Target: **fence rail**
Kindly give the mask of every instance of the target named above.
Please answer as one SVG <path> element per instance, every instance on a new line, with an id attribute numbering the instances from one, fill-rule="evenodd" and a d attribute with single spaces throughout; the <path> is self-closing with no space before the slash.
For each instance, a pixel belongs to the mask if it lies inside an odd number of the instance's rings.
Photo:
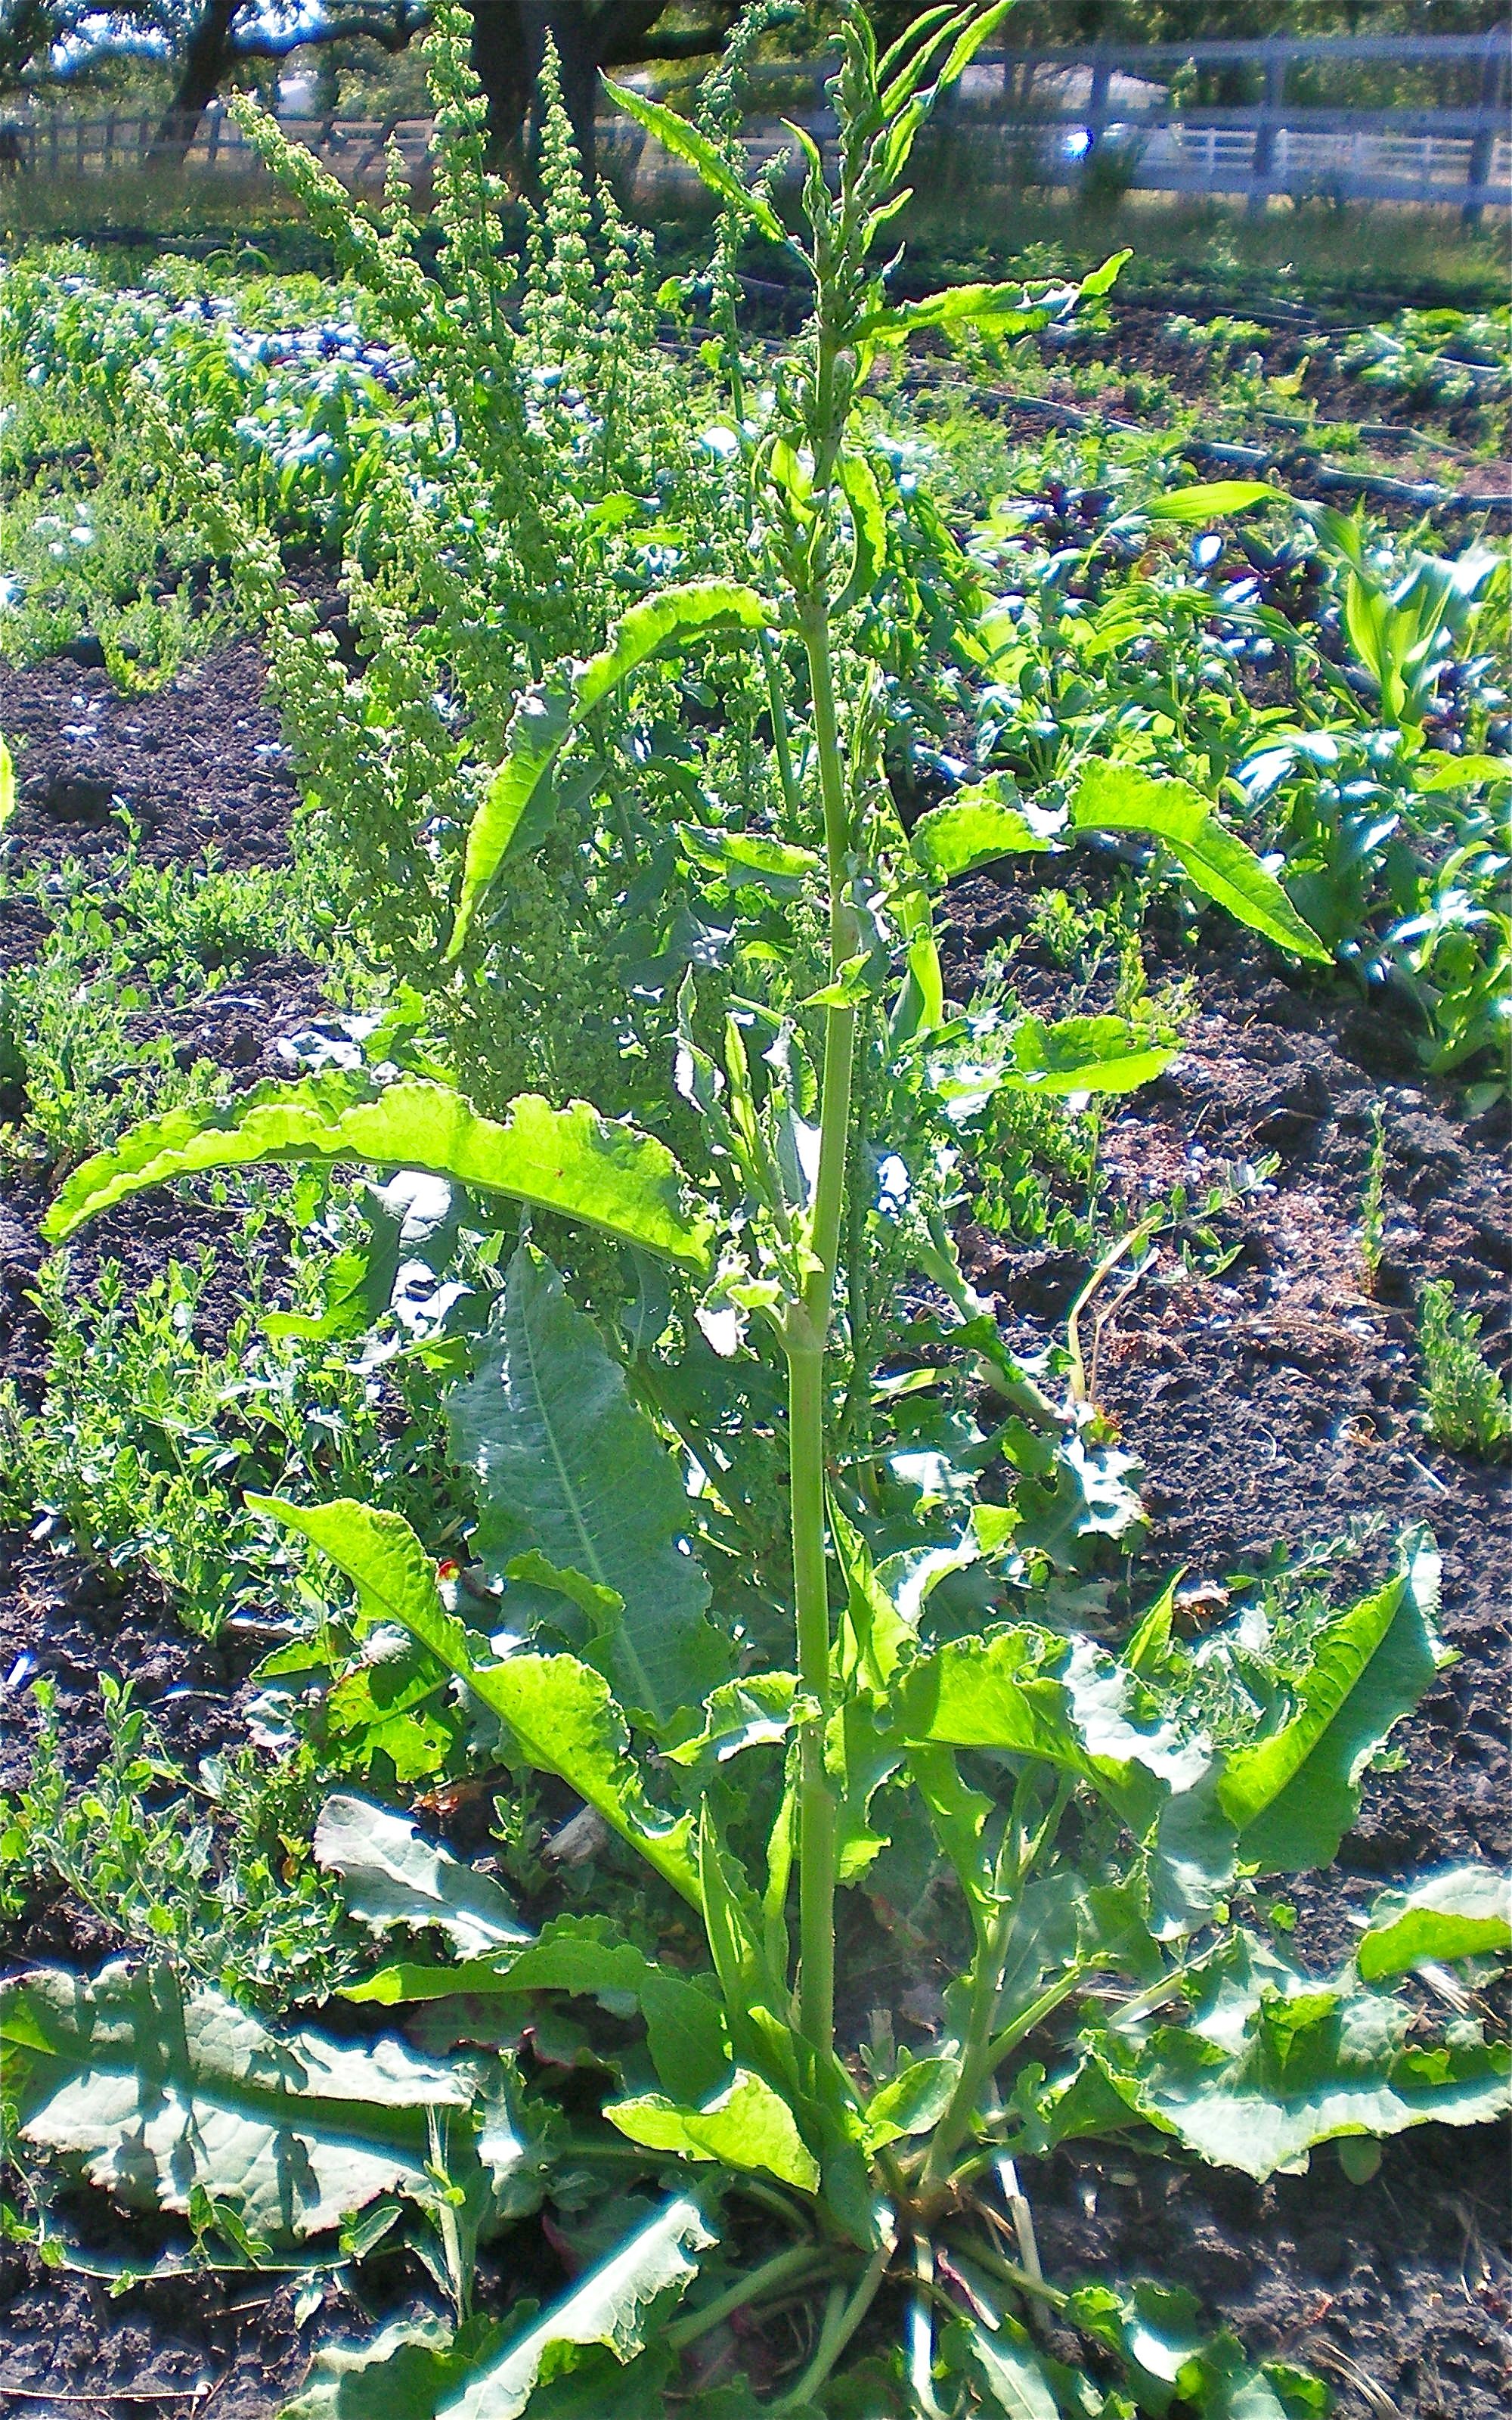
<path id="1" fill-rule="evenodd" d="M 975 63 L 940 116 L 934 139 L 981 180 L 1075 186 L 1096 162 L 1132 190 L 1240 195 L 1259 210 L 1273 194 L 1457 204 L 1473 219 L 1486 206 L 1512 206 L 1512 150 L 1507 108 L 1512 46 L 1505 33 L 1476 37 L 1284 38 L 1001 54 Z M 151 167 L 260 178 L 262 164 L 233 118 L 218 103 L 182 132 L 181 160 L 164 150 L 159 119 L 118 113 L 94 118 L 19 116 L 0 127 L 0 173 L 74 177 Z M 432 132 L 429 119 L 286 116 L 282 127 L 354 189 L 380 184 L 390 144 L 423 176 Z M 1444 105 L 1330 106 L 1287 97 L 1290 71 L 1376 66 L 1428 70 L 1473 87 Z M 833 61 L 757 70 L 745 141 L 754 159 L 767 157 L 784 139 L 767 102 L 781 90 L 786 115 L 804 117 L 820 143 L 835 130 L 822 89 Z M 623 116 L 605 116 L 598 131 L 606 158 L 653 194 L 692 178 Z M 1172 80 L 1182 70 L 1259 71 L 1262 96 L 1246 104 L 1207 102 L 1173 94 Z"/>

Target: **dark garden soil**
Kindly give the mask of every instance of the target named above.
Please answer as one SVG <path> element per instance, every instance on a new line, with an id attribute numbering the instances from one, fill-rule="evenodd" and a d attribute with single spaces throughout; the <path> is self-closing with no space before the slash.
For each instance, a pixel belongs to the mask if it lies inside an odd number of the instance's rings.
<path id="1" fill-rule="evenodd" d="M 1460 1658 L 1397 1736 L 1404 1755 L 1367 1778 L 1362 1815 L 1325 1893 L 1295 1887 L 1296 1944 L 1325 1967 L 1349 1952 L 1351 1910 L 1419 1865 L 1507 1856 L 1512 1834 L 1500 1697 L 1508 1644 L 1512 1514 L 1504 1475 L 1443 1451 L 1416 1432 L 1412 1301 L 1425 1278 L 1449 1275 L 1497 1352 L 1509 1349 L 1512 1170 L 1504 1121 L 1468 1118 L 1456 1094 L 1415 1074 L 1408 1026 L 1338 982 L 1287 975 L 1231 931 L 1194 963 L 1149 939 L 1151 980 L 1195 972 L 1196 1005 L 1176 1064 L 1107 1124 L 1106 1164 L 1131 1194 L 1183 1181 L 1196 1193 L 1221 1163 L 1280 1156 L 1274 1177 L 1220 1222 L 1239 1256 L 1216 1278 L 1186 1273 L 1169 1246 L 1133 1293 L 1105 1288 L 1095 1389 L 1144 1466 L 1153 1549 L 1165 1570 L 1185 1563 L 1194 1623 L 1221 1619 L 1224 1590 L 1283 1543 L 1301 1548 L 1347 1535 L 1331 1588 L 1381 1573 L 1402 1527 L 1431 1524 L 1444 1554 L 1443 1629 Z M 1391 2143 L 1371 2183 L 1349 2183 L 1331 2151 L 1265 2187 L 1154 2156 L 1074 2150 L 1026 2169 L 1047 2272 L 1067 2279 L 1100 2270 L 1188 2284 L 1260 2352 L 1280 2352 L 1329 2374 L 1343 2413 L 1406 2420 L 1496 2420 L 1506 2410 L 1512 2296 L 1504 2134 L 1428 2128 Z M 182 863 L 211 844 L 230 865 L 267 863 L 284 851 L 292 792 L 252 644 L 235 644 L 149 700 L 116 699 L 102 675 L 67 662 L 0 675 L 0 726 L 20 748 L 16 843 L 36 862 L 120 847 L 113 802 L 126 802 L 154 860 Z M 351 2319 L 336 2305 L 297 2334 L 290 2288 L 267 2278 L 170 2278 L 123 2294 L 0 2251 L 0 2413 L 51 2420 L 115 2420 L 145 2409 L 269 2420 L 301 2375 L 313 2336 Z M 54 1680 L 70 1763 L 85 1774 L 104 1745 L 94 1677 L 102 1664 L 132 1678 L 177 1754 L 190 1762 L 237 1734 L 249 1654 L 192 1640 L 150 1585 L 100 1575 L 39 1539 L 0 1544 L 0 1789 L 23 1777 L 30 1748 L 29 1679 Z M 183 1039 L 245 1080 L 283 1066 L 273 1046 L 318 1009 L 317 979 L 270 938 L 268 961 L 194 1015 Z M 1030 1006 L 1064 1005 L 1066 981 L 1031 938 L 1032 883 L 979 875 L 956 886 L 947 988 L 959 995 L 988 946 L 1019 937 L 1012 979 Z M 996 1296 L 1011 1342 L 1035 1348 L 1058 1332 L 1085 1265 L 1004 1243 L 977 1228 L 964 1237 L 974 1283 Z M 0 1209 L 0 1365 L 35 1399 L 47 1342 L 27 1295 L 39 1255 L 40 1187 L 11 1183 Z M 235 1218 L 149 1197 L 106 1221 L 76 1259 L 81 1279 L 108 1252 L 140 1282 L 200 1240 L 225 1249 Z M 9 1959 L 93 1962 L 120 1945 L 60 1899 L 33 1908 Z M 1385 1258 L 1375 1293 L 1365 1290 L 1357 1233 L 1373 1111 L 1381 1109 L 1388 1142 Z M 46 930 L 37 911 L 0 908 L 0 967 L 30 957 Z M 237 1267 L 226 1258 L 204 1314 L 222 1333 L 237 1304 Z"/>

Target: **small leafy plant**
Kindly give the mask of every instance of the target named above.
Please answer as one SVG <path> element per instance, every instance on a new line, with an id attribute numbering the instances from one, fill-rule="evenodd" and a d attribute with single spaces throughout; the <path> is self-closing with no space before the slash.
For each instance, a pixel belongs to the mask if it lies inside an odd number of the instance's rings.
<path id="1" fill-rule="evenodd" d="M 1512 1393 L 1484 1357 L 1478 1342 L 1482 1322 L 1479 1315 L 1458 1309 L 1451 1280 L 1431 1280 L 1423 1286 L 1419 1306 L 1419 1333 L 1424 1364 L 1423 1419 L 1429 1435 L 1450 1450 L 1489 1460 L 1504 1458 L 1512 1438 Z"/>

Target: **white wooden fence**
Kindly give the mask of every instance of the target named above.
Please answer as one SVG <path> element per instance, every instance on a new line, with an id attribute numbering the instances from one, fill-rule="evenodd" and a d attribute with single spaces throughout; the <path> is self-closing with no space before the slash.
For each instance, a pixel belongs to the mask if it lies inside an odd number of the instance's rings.
<path id="1" fill-rule="evenodd" d="M 1483 37 L 1300 39 L 1000 54 L 969 69 L 936 127 L 936 158 L 986 183 L 1076 186 L 1094 163 L 1129 189 L 1242 196 L 1257 209 L 1273 194 L 1458 205 L 1468 217 L 1512 203 L 1512 151 L 1507 111 L 1512 46 L 1505 32 Z M 144 164 L 159 121 L 122 114 L 91 118 L 17 115 L 0 126 L 0 171 L 54 178 L 135 169 Z M 351 187 L 378 185 L 391 142 L 422 177 L 432 133 L 427 118 L 372 120 L 285 116 L 282 125 Z M 745 140 L 754 158 L 765 157 L 784 140 L 776 113 L 803 119 L 822 143 L 835 126 L 821 90 L 832 62 L 757 71 Z M 1374 109 L 1319 105 L 1288 97 L 1297 69 L 1336 82 L 1338 70 L 1373 67 L 1412 70 L 1414 80 L 1460 87 L 1452 102 Z M 605 116 L 598 129 L 603 160 L 652 198 L 693 178 L 622 116 Z M 195 126 L 183 170 L 260 177 L 260 163 L 228 113 L 215 103 Z M 1239 70 L 1262 88 L 1248 105 L 1205 105 L 1181 96 L 1196 73 Z"/>

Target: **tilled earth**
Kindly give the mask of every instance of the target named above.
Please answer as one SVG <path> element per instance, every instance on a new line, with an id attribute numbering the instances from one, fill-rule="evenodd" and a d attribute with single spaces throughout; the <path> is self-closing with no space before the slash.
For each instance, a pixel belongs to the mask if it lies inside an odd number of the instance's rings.
<path id="1" fill-rule="evenodd" d="M 1097 1340 L 1096 1389 L 1144 1466 L 1154 1554 L 1208 1588 L 1206 1604 L 1282 1542 L 1309 1545 L 1348 1534 L 1336 1585 L 1380 1573 L 1402 1527 L 1427 1521 L 1444 1551 L 1444 1632 L 1460 1657 L 1397 1736 L 1405 1754 L 1367 1778 L 1362 1815 L 1325 1892 L 1297 1888 L 1298 1944 L 1325 1966 L 1348 1954 L 1351 1911 L 1416 1867 L 1473 1856 L 1504 1862 L 1512 1831 L 1499 1678 L 1506 1659 L 1512 1519 L 1504 1475 L 1439 1450 L 1416 1431 L 1412 1303 L 1424 1279 L 1447 1275 L 1504 1355 L 1512 1249 L 1512 1160 L 1504 1120 L 1468 1118 L 1457 1094 L 1416 1075 L 1405 1029 L 1338 982 L 1285 976 L 1231 930 L 1196 966 L 1197 1003 L 1178 1063 L 1108 1125 L 1106 1162 L 1131 1192 L 1185 1181 L 1195 1195 L 1220 1164 L 1278 1155 L 1275 1176 L 1225 1218 L 1239 1255 L 1219 1277 L 1186 1272 L 1171 1251 L 1108 1314 Z M 1190 2285 L 1259 2352 L 1276 2351 L 1327 2373 L 1345 2413 L 1422 2420 L 1492 2420 L 1507 2409 L 1512 2285 L 1504 2133 L 1426 2129 L 1390 2144 L 1370 2184 L 1349 2183 L 1331 2152 L 1268 2185 L 1131 2152 L 1062 2152 L 1026 2179 L 1048 2271 L 1153 2275 Z M 102 675 L 65 662 L 0 676 L 0 726 L 18 746 L 21 800 L 10 844 L 37 862 L 119 848 L 115 802 L 128 805 L 154 861 L 265 864 L 285 851 L 292 791 L 255 647 L 239 641 L 150 700 L 116 699 Z M 102 2282 L 48 2272 L 10 2248 L 0 2253 L 0 2412 L 67 2420 L 213 2408 L 218 2420 L 268 2420 L 302 2374 L 313 2331 L 296 2332 L 291 2288 L 271 2278 L 174 2278 L 113 2298 Z M 132 1678 L 177 1753 L 191 1761 L 239 1733 L 246 1656 L 190 1639 L 150 1585 L 104 1577 L 22 1535 L 0 1543 L 0 1789 L 24 1777 L 29 1750 L 28 1679 L 45 1671 L 55 1683 L 70 1761 L 85 1773 L 104 1745 L 94 1677 L 102 1664 Z M 187 1021 L 182 1038 L 246 1080 L 285 1068 L 274 1046 L 319 1009 L 318 978 L 270 938 L 267 959 Z M 1032 1007 L 1054 1006 L 1066 982 L 1031 939 L 1032 884 L 980 875 L 955 887 L 947 987 L 959 994 L 988 947 L 1019 937 L 1013 980 Z M 996 1296 L 1010 1341 L 1032 1348 L 1054 1334 L 1087 1270 L 1069 1256 L 1026 1250 L 974 1229 L 964 1237 L 974 1282 Z M 34 1401 L 44 1380 L 46 1338 L 28 1295 L 39 1257 L 40 1186 L 10 1180 L 0 1206 L 0 1365 Z M 81 1278 L 112 1254 L 141 1282 L 195 1241 L 232 1242 L 235 1215 L 149 1199 L 106 1219 L 76 1258 Z M 9 1958 L 94 1962 L 116 1943 L 61 1898 L 34 1909 Z M 1367 1293 L 1358 1247 L 1361 1197 L 1376 1109 L 1387 1132 L 1385 1260 Z M 25 962 L 46 936 L 39 910 L 0 907 L 0 967 Z M 235 1311 L 236 1264 L 226 1258 L 204 1311 L 211 1330 Z"/>

